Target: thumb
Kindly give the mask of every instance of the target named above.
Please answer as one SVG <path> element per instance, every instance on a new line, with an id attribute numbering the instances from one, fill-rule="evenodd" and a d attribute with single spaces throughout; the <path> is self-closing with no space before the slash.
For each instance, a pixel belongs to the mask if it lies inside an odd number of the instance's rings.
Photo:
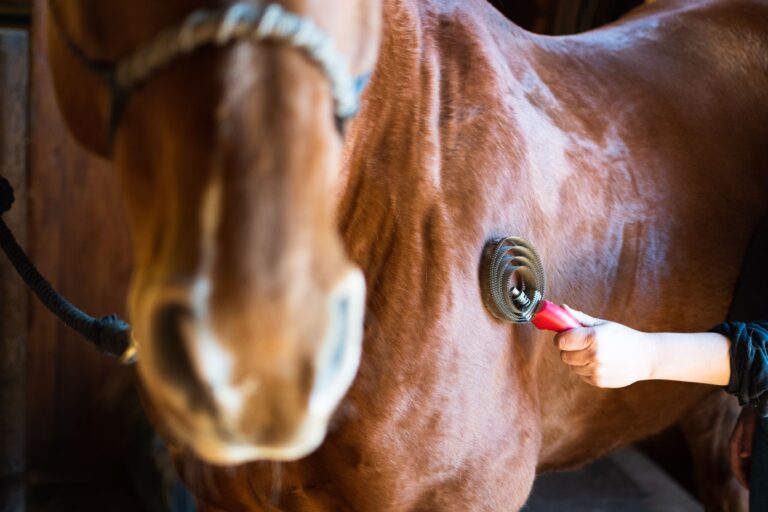
<path id="1" fill-rule="evenodd" d="M 580 311 L 576 310 L 565 304 L 562 306 L 581 324 L 586 327 L 593 327 L 604 323 L 606 321 L 592 317 Z"/>

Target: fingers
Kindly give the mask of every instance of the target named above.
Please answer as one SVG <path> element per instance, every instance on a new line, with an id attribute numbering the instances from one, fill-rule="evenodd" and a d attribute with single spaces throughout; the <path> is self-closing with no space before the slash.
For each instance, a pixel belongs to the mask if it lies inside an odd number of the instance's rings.
<path id="1" fill-rule="evenodd" d="M 594 350 L 589 346 L 585 349 L 573 351 L 562 350 L 560 353 L 561 360 L 568 365 L 571 371 L 582 378 L 586 382 L 592 385 L 597 385 L 595 373 L 595 367 Z M 590 343 L 587 341 L 581 342 L 573 342 L 571 346 L 579 346 Z"/>
<path id="2" fill-rule="evenodd" d="M 557 346 L 561 351 L 579 351 L 587 349 L 593 345 L 594 341 L 594 329 L 590 327 L 588 328 L 584 328 L 574 329 L 557 334 L 554 339 Z"/>
<path id="3" fill-rule="evenodd" d="M 604 323 L 604 321 L 590 316 L 580 311 L 574 309 L 569 306 L 564 304 L 563 307 L 581 324 L 586 327 L 592 327 Z"/>
<path id="4" fill-rule="evenodd" d="M 594 376 L 595 371 L 592 365 L 586 365 L 582 366 L 578 366 L 570 367 L 573 373 L 583 378 L 589 383 L 592 383 L 594 380 L 595 374 Z"/>
<path id="5" fill-rule="evenodd" d="M 588 326 L 578 328 L 557 334 L 553 339 L 560 352 L 560 358 L 573 372 L 591 385 L 603 388 L 613 388 L 627 386 L 650 375 L 651 360 L 647 343 L 638 333 L 622 325 L 594 318 L 569 308 L 567 309 L 579 322 Z"/>
<path id="6" fill-rule="evenodd" d="M 590 316 L 582 312 L 573 309 L 566 305 L 562 306 L 579 322 L 586 328 L 574 329 L 560 333 L 555 336 L 555 342 L 559 349 L 563 351 L 578 351 L 586 349 L 593 345 L 595 337 L 595 332 L 592 328 L 608 322 Z"/>
<path id="7" fill-rule="evenodd" d="M 593 362 L 594 353 L 589 347 L 588 349 L 577 351 L 561 351 L 561 360 L 568 365 L 574 367 L 585 366 Z"/>

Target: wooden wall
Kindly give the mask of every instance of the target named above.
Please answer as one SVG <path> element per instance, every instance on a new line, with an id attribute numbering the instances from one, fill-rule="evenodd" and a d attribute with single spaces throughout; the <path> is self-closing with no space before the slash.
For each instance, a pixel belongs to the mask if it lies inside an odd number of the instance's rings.
<path id="1" fill-rule="evenodd" d="M 25 466 L 25 346 L 27 335 L 28 297 L 24 286 L 9 263 L 0 255 L 0 512 L 15 512 L 22 509 L 24 500 L 23 485 Z M 11 183 L 16 192 L 16 200 L 11 210 L 3 215 L 3 219 L 15 235 L 20 244 L 26 243 L 27 195 L 27 145 L 28 41 L 27 32 L 16 30 L 0 30 L 0 174 Z"/>
<path id="2" fill-rule="evenodd" d="M 69 135 L 58 112 L 46 56 L 45 0 L 34 0 L 32 39 L 31 137 L 29 179 L 29 248 L 34 260 L 47 278 L 78 306 L 97 317 L 114 312 L 123 315 L 131 262 L 127 225 L 114 170 L 108 163 L 87 155 Z M 130 391 L 132 375 L 114 361 L 98 353 L 44 309 L 38 301 L 33 301 L 30 318 L 27 373 L 28 451 L 33 480 L 85 474 L 100 474 L 113 468 L 125 450 L 126 430 L 135 402 Z"/>
<path id="3" fill-rule="evenodd" d="M 0 26 L 18 28 L 23 30 L 27 29 L 29 25 L 32 6 L 31 0 L 0 0 Z"/>

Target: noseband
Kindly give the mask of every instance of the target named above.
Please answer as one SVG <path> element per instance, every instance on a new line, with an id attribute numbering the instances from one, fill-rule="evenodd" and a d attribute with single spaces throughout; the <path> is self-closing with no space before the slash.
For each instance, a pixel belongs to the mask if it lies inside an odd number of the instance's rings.
<path id="1" fill-rule="evenodd" d="M 287 12 L 277 4 L 264 5 L 256 0 L 243 1 L 221 10 L 201 10 L 194 12 L 179 26 L 163 31 L 150 42 L 119 61 L 109 62 L 92 59 L 68 35 L 57 3 L 52 0 L 49 4 L 53 20 L 72 54 L 88 68 L 104 77 L 111 90 L 111 109 L 109 121 L 109 139 L 112 143 L 125 104 L 134 93 L 157 73 L 173 62 L 205 46 L 223 47 L 238 41 L 276 41 L 301 50 L 322 69 L 331 85 L 337 126 L 341 131 L 344 122 L 356 113 L 367 76 L 354 79 L 349 74 L 345 59 L 335 48 L 331 38 L 317 27 L 310 19 Z M 16 241 L 1 216 L 9 210 L 14 202 L 13 189 L 7 181 L 0 176 L 0 247 L 6 254 L 19 274 L 48 309 L 104 352 L 121 357 L 125 363 L 134 363 L 137 356 L 137 345 L 130 333 L 130 326 L 114 315 L 97 319 L 81 311 L 57 292 L 39 272 Z"/>
<path id="2" fill-rule="evenodd" d="M 357 113 L 361 95 L 369 75 L 353 78 L 350 74 L 345 57 L 337 51 L 331 37 L 317 26 L 311 19 L 288 12 L 278 4 L 265 4 L 257 0 L 249 0 L 236 3 L 224 9 L 212 10 L 203 9 L 192 12 L 180 25 L 163 30 L 152 40 L 114 63 L 90 58 L 65 30 L 64 19 L 56 1 L 49 2 L 52 18 L 72 54 L 88 68 L 103 76 L 111 91 L 111 101 L 109 121 L 109 140 L 113 141 L 124 107 L 132 95 L 159 72 L 175 61 L 205 47 L 224 47 L 239 41 L 258 43 L 269 41 L 281 43 L 300 50 L 323 71 L 330 84 L 333 97 L 336 126 L 342 131 L 345 122 Z"/>

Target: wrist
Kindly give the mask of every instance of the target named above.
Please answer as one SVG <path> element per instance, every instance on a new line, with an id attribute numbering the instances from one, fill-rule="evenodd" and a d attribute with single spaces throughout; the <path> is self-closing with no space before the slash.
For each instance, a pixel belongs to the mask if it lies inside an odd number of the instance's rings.
<path id="1" fill-rule="evenodd" d="M 660 367 L 662 363 L 660 355 L 660 345 L 658 337 L 652 333 L 646 333 L 640 332 L 640 342 L 646 350 L 647 363 L 646 374 L 642 380 L 652 380 L 659 379 L 662 372 Z"/>

